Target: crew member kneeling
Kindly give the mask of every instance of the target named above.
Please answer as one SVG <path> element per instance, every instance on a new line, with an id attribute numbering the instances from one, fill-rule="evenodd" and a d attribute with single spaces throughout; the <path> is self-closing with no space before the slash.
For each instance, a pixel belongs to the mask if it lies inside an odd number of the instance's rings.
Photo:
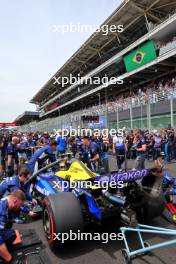
<path id="1" fill-rule="evenodd" d="M 20 190 L 17 190 L 5 198 L 1 199 L 0 202 L 0 256 L 4 261 L 9 262 L 12 260 L 12 256 L 10 252 L 9 253 L 9 248 L 13 246 L 12 245 L 16 238 L 16 233 L 14 229 L 8 227 L 12 220 L 12 216 L 14 217 L 16 212 L 21 208 L 26 200 L 25 194 Z"/>

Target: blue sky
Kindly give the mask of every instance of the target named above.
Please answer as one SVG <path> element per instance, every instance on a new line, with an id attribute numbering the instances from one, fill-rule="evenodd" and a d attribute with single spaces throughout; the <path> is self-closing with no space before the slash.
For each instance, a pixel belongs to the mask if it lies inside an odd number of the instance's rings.
<path id="1" fill-rule="evenodd" d="M 123 1 L 119 0 L 63 0 L 0 0 L 0 122 L 12 122 L 18 115 L 27 110 L 35 110 L 35 106 L 29 103 L 29 101 L 41 87 L 65 62 L 80 46 L 91 34 L 90 32 L 78 33 L 65 33 L 64 35 L 58 32 L 54 32 L 54 25 L 65 25 L 70 23 L 75 24 L 79 23 L 85 25 L 92 25 L 101 24 L 117 7 Z"/>

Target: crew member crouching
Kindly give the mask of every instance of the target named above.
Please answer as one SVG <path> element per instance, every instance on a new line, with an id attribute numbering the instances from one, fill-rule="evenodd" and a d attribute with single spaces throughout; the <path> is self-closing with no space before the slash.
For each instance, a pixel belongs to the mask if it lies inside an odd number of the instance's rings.
<path id="1" fill-rule="evenodd" d="M 12 215 L 14 218 L 15 213 L 23 206 L 26 199 L 25 195 L 21 190 L 17 190 L 8 196 L 0 200 L 0 257 L 5 261 L 8 263 L 12 260 L 12 256 L 9 250 L 13 245 L 14 240 L 15 242 L 16 236 L 16 231 L 13 229 L 9 227 L 12 220 Z"/>

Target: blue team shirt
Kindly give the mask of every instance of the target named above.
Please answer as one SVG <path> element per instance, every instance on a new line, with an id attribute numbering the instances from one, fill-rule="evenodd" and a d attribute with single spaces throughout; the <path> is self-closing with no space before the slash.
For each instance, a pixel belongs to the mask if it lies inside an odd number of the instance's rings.
<path id="1" fill-rule="evenodd" d="M 81 148 L 81 158 L 82 162 L 86 163 L 89 168 L 92 168 L 91 163 L 91 159 L 97 155 L 98 153 L 100 156 L 100 149 L 98 145 L 94 142 L 90 142 L 89 146 L 87 146 L 81 145 L 80 150 Z"/>
<path id="2" fill-rule="evenodd" d="M 141 148 L 142 146 L 146 144 L 145 138 L 141 136 L 138 141 L 137 144 L 136 148 L 137 146 L 137 148 Z M 137 158 L 139 156 L 146 156 L 146 151 L 136 151 Z"/>
<path id="3" fill-rule="evenodd" d="M 18 150 L 17 146 L 11 143 L 10 142 L 7 146 L 7 155 L 12 155 L 13 159 L 18 159 Z"/>
<path id="4" fill-rule="evenodd" d="M 19 189 L 23 191 L 25 193 L 27 200 L 32 200 L 32 198 L 29 190 L 30 188 L 30 186 L 29 185 L 25 185 L 22 183 L 20 181 L 18 176 L 13 176 L 9 178 L 7 178 L 1 182 L 0 187 L 0 198 L 1 198 L 8 195 L 9 194 Z M 27 206 L 23 206 L 21 209 L 22 212 L 28 214 L 29 212 L 29 208 Z"/>
<path id="5" fill-rule="evenodd" d="M 66 145 L 66 141 L 64 137 L 60 136 L 57 138 L 58 150 L 60 152 L 65 152 L 67 144 Z"/>
<path id="6" fill-rule="evenodd" d="M 32 173 L 33 173 L 35 165 L 35 163 L 40 157 L 43 153 L 47 154 L 49 159 L 50 159 L 51 162 L 54 162 L 56 159 L 56 157 L 52 150 L 51 146 L 49 145 L 47 145 L 43 147 L 36 151 L 32 157 L 29 161 L 28 163 L 28 167 Z"/>
<path id="7" fill-rule="evenodd" d="M 0 198 L 2 198 L 5 194 L 6 192 L 11 193 L 17 190 L 17 189 L 21 189 L 26 195 L 27 196 L 28 196 L 27 191 L 27 186 L 24 187 L 24 184 L 20 182 L 19 177 L 17 176 L 13 176 L 9 178 L 7 178 L 1 182 L 0 187 Z"/>
<path id="8" fill-rule="evenodd" d="M 6 226 L 9 221 L 10 223 L 11 218 L 10 213 L 8 207 L 8 203 L 7 199 L 1 199 L 0 202 L 0 245 L 2 245 L 4 243 L 10 238 L 15 235 L 15 231 L 12 229 L 7 229 Z"/>

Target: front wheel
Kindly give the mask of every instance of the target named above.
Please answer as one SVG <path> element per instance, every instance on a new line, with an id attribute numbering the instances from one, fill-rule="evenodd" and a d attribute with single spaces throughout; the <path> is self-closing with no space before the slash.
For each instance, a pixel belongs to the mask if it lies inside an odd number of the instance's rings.
<path id="1" fill-rule="evenodd" d="M 45 234 L 49 244 L 52 246 L 56 245 L 61 242 L 61 236 L 63 233 L 67 233 L 69 237 L 69 235 L 71 231 L 72 232 L 77 233 L 78 231 L 82 231 L 83 227 L 83 218 L 79 200 L 78 200 L 74 194 L 70 193 L 57 193 L 59 194 L 49 196 L 44 199 L 43 204 L 43 225 Z"/>

